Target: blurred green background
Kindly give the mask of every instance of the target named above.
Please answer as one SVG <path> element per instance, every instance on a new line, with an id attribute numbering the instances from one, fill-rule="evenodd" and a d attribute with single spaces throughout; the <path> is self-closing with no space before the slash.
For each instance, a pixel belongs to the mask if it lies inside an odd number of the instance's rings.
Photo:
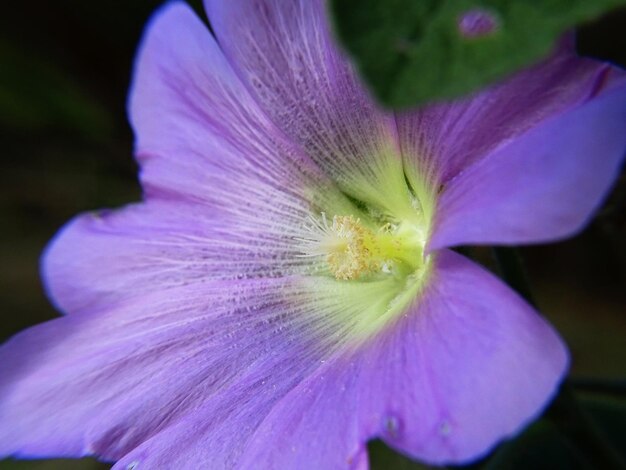
<path id="1" fill-rule="evenodd" d="M 137 168 L 132 157 L 133 137 L 126 119 L 125 105 L 133 58 L 143 28 L 151 12 L 163 2 L 148 0 L 89 2 L 82 0 L 5 2 L 0 20 L 0 138 L 2 163 L 0 173 L 0 314 L 0 341 L 28 326 L 57 316 L 43 295 L 38 272 L 38 259 L 49 238 L 70 218 L 80 211 L 118 206 L 141 198 L 136 176 Z M 528 272 L 540 307 L 567 340 L 573 356 L 572 375 L 578 390 L 605 414 L 600 421 L 616 439 L 626 435 L 623 404 L 626 375 L 626 176 L 622 176 L 594 222 L 580 235 L 563 243 L 522 248 Z M 579 51 L 626 65 L 626 11 L 621 9 L 582 29 L 579 35 Z M 86 469 L 109 468 L 92 460 L 58 461 L 0 462 L 0 469 Z M 376 444 L 372 460 L 373 468 L 409 468 L 407 463 Z M 547 437 L 535 426 L 519 440 L 527 447 L 559 438 Z M 543 458 L 546 468 L 584 468 L 568 457 L 559 457 L 560 467 Z M 494 267 L 488 248 L 473 248 L 470 253 L 489 267 Z M 200 0 L 190 3 L 200 12 Z M 540 446 L 534 455 L 545 454 Z M 500 462 L 497 468 L 510 468 Z"/>

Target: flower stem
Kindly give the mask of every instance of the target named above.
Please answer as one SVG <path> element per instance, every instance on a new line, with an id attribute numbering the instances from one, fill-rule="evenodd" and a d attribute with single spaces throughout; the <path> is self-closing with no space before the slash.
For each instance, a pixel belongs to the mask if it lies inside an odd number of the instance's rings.
<path id="1" fill-rule="evenodd" d="M 626 464 L 621 457 L 607 442 L 602 433 L 595 425 L 593 421 L 579 404 L 574 394 L 570 384 L 567 380 L 562 383 L 559 392 L 543 416 L 552 422 L 561 433 L 569 440 L 594 467 L 609 470 L 626 470 Z M 519 252 L 516 248 L 508 247 L 493 247 L 493 253 L 503 279 L 532 305 L 538 307 L 532 295 L 530 287 Z"/>

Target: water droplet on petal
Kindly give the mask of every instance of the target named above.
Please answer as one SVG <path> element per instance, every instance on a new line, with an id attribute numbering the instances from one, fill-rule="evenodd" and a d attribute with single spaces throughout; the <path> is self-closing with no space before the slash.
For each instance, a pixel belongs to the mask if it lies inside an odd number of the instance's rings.
<path id="1" fill-rule="evenodd" d="M 387 415 L 384 419 L 384 427 L 385 431 L 389 436 L 393 438 L 397 438 L 400 432 L 401 423 L 398 417 L 394 415 Z"/>
<path id="2" fill-rule="evenodd" d="M 139 462 L 137 461 L 133 461 L 127 465 L 127 470 L 135 470 L 138 468 L 139 464 Z"/>
<path id="3" fill-rule="evenodd" d="M 458 19 L 457 25 L 460 33 L 463 37 L 471 39 L 484 37 L 492 34 L 498 30 L 500 23 L 498 16 L 493 12 L 483 9 L 477 9 L 479 8 L 469 10 L 461 15 Z"/>
<path id="4" fill-rule="evenodd" d="M 444 421 L 440 424 L 439 431 L 442 436 L 448 436 L 452 433 L 452 428 L 449 422 L 448 421 Z"/>

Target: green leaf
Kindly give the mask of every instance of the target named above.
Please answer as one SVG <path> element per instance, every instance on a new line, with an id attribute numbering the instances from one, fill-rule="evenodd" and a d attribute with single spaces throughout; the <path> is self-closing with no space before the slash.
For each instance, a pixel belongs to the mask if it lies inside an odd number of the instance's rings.
<path id="1" fill-rule="evenodd" d="M 383 470 L 387 469 L 400 470 L 428 470 L 435 467 L 427 466 L 417 462 L 394 451 L 387 446 L 380 440 L 375 440 L 368 443 L 368 453 L 370 468 L 372 470 Z"/>
<path id="2" fill-rule="evenodd" d="M 78 459 L 74 460 L 70 459 L 56 459 L 54 460 L 8 460 L 0 461 L 0 470 L 57 470 L 61 469 L 66 470 L 106 470 L 110 468 L 110 465 L 98 462 L 93 459 Z"/>
<path id="3" fill-rule="evenodd" d="M 593 18 L 612 7 L 624 4 L 625 0 L 372 0 L 331 0 L 330 5 L 337 35 L 354 60 L 359 70 L 374 93 L 384 105 L 396 108 L 404 108 L 436 99 L 453 98 L 480 88 L 546 56 L 560 36 L 572 26 Z M 495 27 L 488 32 L 470 37 L 461 33 L 459 24 L 468 12 L 484 12 L 494 21 Z"/>

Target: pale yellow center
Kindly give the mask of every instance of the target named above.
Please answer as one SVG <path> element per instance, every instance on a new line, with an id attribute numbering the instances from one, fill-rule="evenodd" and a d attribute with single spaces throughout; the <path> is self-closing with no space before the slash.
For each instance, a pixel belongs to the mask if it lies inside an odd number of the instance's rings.
<path id="1" fill-rule="evenodd" d="M 375 234 L 370 230 L 362 226 L 359 219 L 349 216 L 334 216 L 331 228 L 332 235 L 325 248 L 327 252 L 326 261 L 331 272 L 337 279 L 345 280 L 356 279 L 362 275 L 380 269 L 379 248 L 376 243 Z"/>
<path id="2" fill-rule="evenodd" d="M 352 215 L 335 215 L 329 224 L 324 213 L 320 221 L 316 221 L 311 231 L 315 236 L 307 239 L 309 254 L 323 257 L 327 270 L 338 280 L 353 280 L 376 276 L 407 274 L 416 270 L 422 265 L 423 241 L 418 230 L 408 225 L 395 225 L 391 223 L 385 223 L 377 229 L 369 227 Z"/>

